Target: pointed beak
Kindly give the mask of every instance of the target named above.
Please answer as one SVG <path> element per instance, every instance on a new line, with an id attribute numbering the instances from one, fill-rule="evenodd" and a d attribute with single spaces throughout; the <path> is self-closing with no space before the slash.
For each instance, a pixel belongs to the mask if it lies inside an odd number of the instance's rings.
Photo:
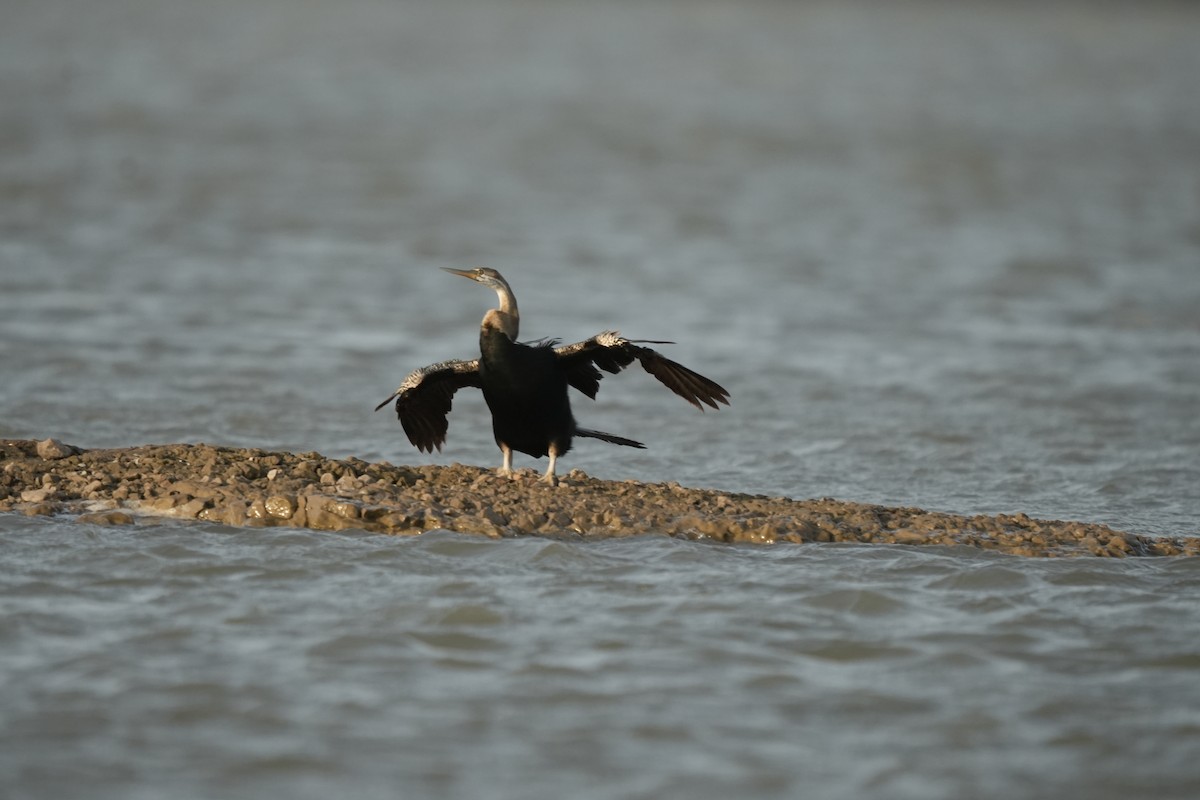
<path id="1" fill-rule="evenodd" d="M 476 281 L 478 280 L 476 273 L 472 270 L 463 270 L 443 267 L 442 270 L 452 274 L 456 275 Z"/>

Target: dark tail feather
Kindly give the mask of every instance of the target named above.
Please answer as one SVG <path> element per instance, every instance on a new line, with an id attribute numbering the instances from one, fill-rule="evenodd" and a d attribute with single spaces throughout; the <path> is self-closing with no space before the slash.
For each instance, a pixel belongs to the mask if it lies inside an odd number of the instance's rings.
<path id="1" fill-rule="evenodd" d="M 642 449 L 646 447 L 643 443 L 611 434 L 577 427 L 574 432 L 576 436 L 588 438 L 593 438 L 605 441 L 610 443 Z"/>

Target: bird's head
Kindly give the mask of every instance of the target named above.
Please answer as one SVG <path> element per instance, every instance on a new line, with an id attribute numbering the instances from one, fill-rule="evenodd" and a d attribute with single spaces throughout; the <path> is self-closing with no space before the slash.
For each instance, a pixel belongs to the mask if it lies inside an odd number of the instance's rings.
<path id="1" fill-rule="evenodd" d="M 495 327 L 505 333 L 515 342 L 519 327 L 519 315 L 515 296 L 508 284 L 498 271 L 490 268 L 477 268 L 469 270 L 442 268 L 444 271 L 467 278 L 490 288 L 496 292 L 499 302 L 499 308 L 488 312 L 484 319 L 484 327 Z"/>
<path id="2" fill-rule="evenodd" d="M 511 289 L 501 274 L 494 269 L 484 267 L 467 270 L 456 269 L 442 267 L 444 271 L 467 278 L 493 289 L 498 292 L 506 292 L 511 294 Z"/>

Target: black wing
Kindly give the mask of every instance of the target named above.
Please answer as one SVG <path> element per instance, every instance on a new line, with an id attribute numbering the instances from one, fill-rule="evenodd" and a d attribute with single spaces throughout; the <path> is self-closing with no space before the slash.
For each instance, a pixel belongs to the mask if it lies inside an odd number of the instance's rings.
<path id="1" fill-rule="evenodd" d="M 460 388 L 481 386 L 478 360 L 452 360 L 431 365 L 415 370 L 407 376 L 395 392 L 374 409 L 378 411 L 394 399 L 396 413 L 410 442 L 422 452 L 432 452 L 435 448 L 440 451 L 446 436 L 453 395 Z"/>
<path id="2" fill-rule="evenodd" d="M 715 409 L 719 408 L 718 403 L 729 404 L 729 392 L 713 381 L 663 356 L 658 352 L 622 337 L 614 331 L 606 331 L 584 341 L 554 348 L 555 353 L 566 372 L 569 384 L 591 398 L 595 398 L 603 375 L 600 370 L 615 374 L 638 359 L 643 368 L 669 389 L 703 411 L 703 404 Z M 654 341 L 648 343 L 663 344 L 670 343 Z"/>

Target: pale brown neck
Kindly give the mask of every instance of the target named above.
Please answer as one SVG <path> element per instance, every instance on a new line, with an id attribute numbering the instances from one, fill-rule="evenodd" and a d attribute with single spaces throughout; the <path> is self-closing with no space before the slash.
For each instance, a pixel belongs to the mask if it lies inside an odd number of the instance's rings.
<path id="1" fill-rule="evenodd" d="M 514 313 L 510 313 L 504 309 L 502 304 L 502 309 L 490 309 L 485 313 L 482 323 L 482 327 L 496 329 L 508 336 L 512 341 L 516 341 L 519 328 L 519 317 Z M 511 311 L 516 312 L 514 304 Z"/>
<path id="2" fill-rule="evenodd" d="M 511 317 L 514 321 L 514 330 L 519 318 L 519 314 L 515 296 L 510 288 L 505 285 L 496 289 L 499 302 L 499 311 Z"/>
<path id="3" fill-rule="evenodd" d="M 491 310 L 485 314 L 483 322 L 484 326 L 492 326 L 506 334 L 511 340 L 516 341 L 519 328 L 519 313 L 515 296 L 511 289 L 502 278 L 499 286 L 493 286 L 498 296 L 499 308 Z"/>

